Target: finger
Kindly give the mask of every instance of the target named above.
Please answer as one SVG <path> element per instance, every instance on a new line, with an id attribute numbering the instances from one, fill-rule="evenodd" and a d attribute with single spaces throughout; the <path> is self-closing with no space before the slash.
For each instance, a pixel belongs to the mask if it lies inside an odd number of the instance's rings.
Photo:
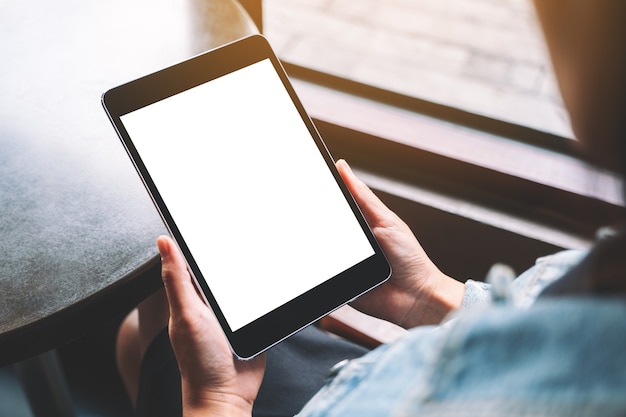
<path id="1" fill-rule="evenodd" d="M 393 221 L 393 214 L 389 209 L 372 191 L 368 186 L 355 175 L 345 160 L 341 159 L 336 162 L 336 166 L 341 176 L 349 190 L 354 197 L 369 224 L 373 227 L 378 226 L 384 226 Z"/>
<path id="2" fill-rule="evenodd" d="M 174 316 L 180 314 L 184 307 L 188 307 L 193 305 L 199 301 L 195 288 L 191 280 L 184 258 L 171 238 L 167 236 L 160 236 L 157 240 L 157 245 L 161 256 L 162 264 L 162 278 L 165 288 L 170 308 L 170 314 Z"/>
<path id="3" fill-rule="evenodd" d="M 169 236 L 161 236 L 156 240 L 162 260 L 162 277 L 169 305 L 170 313 L 169 332 L 175 354 L 178 358 L 185 357 L 195 358 L 196 350 L 203 339 L 210 338 L 214 347 L 230 352 L 229 347 L 215 316 L 200 297 L 189 273 L 183 256 L 178 247 Z"/>

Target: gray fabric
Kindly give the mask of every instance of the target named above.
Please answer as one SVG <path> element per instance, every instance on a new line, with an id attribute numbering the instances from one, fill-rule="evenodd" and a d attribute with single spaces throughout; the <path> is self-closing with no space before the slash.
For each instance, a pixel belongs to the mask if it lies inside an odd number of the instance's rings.
<path id="1" fill-rule="evenodd" d="M 314 325 L 311 325 L 270 349 L 267 353 L 267 365 L 262 384 L 253 408 L 253 417 L 267 417 L 292 416 L 301 410 L 303 406 L 324 384 L 331 375 L 331 369 L 343 361 L 360 357 L 369 351 L 365 348 L 321 330 Z M 143 359 L 141 370 L 136 416 L 141 417 L 172 417 L 182 415 L 180 375 L 175 357 L 172 350 L 166 328 L 150 344 Z"/>

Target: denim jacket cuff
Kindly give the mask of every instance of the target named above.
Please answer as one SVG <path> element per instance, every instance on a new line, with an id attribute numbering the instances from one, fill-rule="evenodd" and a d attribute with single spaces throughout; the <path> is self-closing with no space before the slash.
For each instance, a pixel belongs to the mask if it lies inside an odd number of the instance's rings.
<path id="1" fill-rule="evenodd" d="M 472 280 L 467 280 L 465 284 L 465 291 L 462 303 L 461 308 L 464 308 L 476 306 L 481 306 L 488 305 L 491 301 L 490 285 L 486 283 Z"/>

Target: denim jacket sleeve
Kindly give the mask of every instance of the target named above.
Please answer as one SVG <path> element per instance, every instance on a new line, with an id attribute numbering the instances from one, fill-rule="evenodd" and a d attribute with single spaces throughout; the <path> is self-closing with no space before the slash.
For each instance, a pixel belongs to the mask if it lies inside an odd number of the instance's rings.
<path id="1" fill-rule="evenodd" d="M 513 303 L 520 307 L 527 307 L 531 305 L 542 291 L 550 284 L 559 278 L 568 270 L 579 262 L 586 254 L 587 250 L 568 250 L 537 259 L 535 265 L 523 273 L 517 279 L 511 280 L 509 290 Z M 490 283 L 470 280 L 465 283 L 465 292 L 461 308 L 469 308 L 490 305 L 495 297 L 494 289 Z M 493 274 L 503 274 L 493 267 L 487 281 L 497 280 L 500 286 L 504 285 L 502 277 L 494 277 Z M 500 288 L 496 292 L 507 292 Z"/>
<path id="2" fill-rule="evenodd" d="M 304 408 L 299 416 L 351 417 L 356 416 L 390 416 L 441 415 L 494 417 L 502 415 L 529 416 L 534 415 L 570 416 L 623 415 L 626 405 L 622 390 L 626 383 L 626 361 L 620 353 L 626 345 L 626 323 L 623 319 L 626 309 L 626 302 L 618 300 L 612 303 L 590 299 L 542 299 L 529 308 L 545 286 L 557 279 L 585 255 L 585 251 L 566 251 L 555 255 L 538 259 L 535 265 L 510 284 L 510 303 L 494 302 L 488 284 L 473 282 L 467 283 L 465 310 L 441 326 L 417 327 L 392 344 L 384 345 L 361 358 L 348 362 Z M 567 350 L 573 337 L 578 341 L 576 349 Z M 597 402 L 588 405 L 586 396 Z M 587 408 L 581 413 L 581 399 Z M 547 383 L 536 385 L 536 378 Z M 590 382 L 597 391 L 589 390 Z M 609 379 L 604 374 L 611 370 Z M 520 400 L 511 401 L 512 395 Z"/>

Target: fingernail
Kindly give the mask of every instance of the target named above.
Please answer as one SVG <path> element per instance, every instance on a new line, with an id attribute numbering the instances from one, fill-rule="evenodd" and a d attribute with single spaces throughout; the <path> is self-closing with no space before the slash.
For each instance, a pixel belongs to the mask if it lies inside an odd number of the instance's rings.
<path id="1" fill-rule="evenodd" d="M 350 165 L 349 165 L 345 159 L 341 159 L 339 162 L 343 163 L 345 166 L 349 174 L 353 174 L 353 172 Z"/>

